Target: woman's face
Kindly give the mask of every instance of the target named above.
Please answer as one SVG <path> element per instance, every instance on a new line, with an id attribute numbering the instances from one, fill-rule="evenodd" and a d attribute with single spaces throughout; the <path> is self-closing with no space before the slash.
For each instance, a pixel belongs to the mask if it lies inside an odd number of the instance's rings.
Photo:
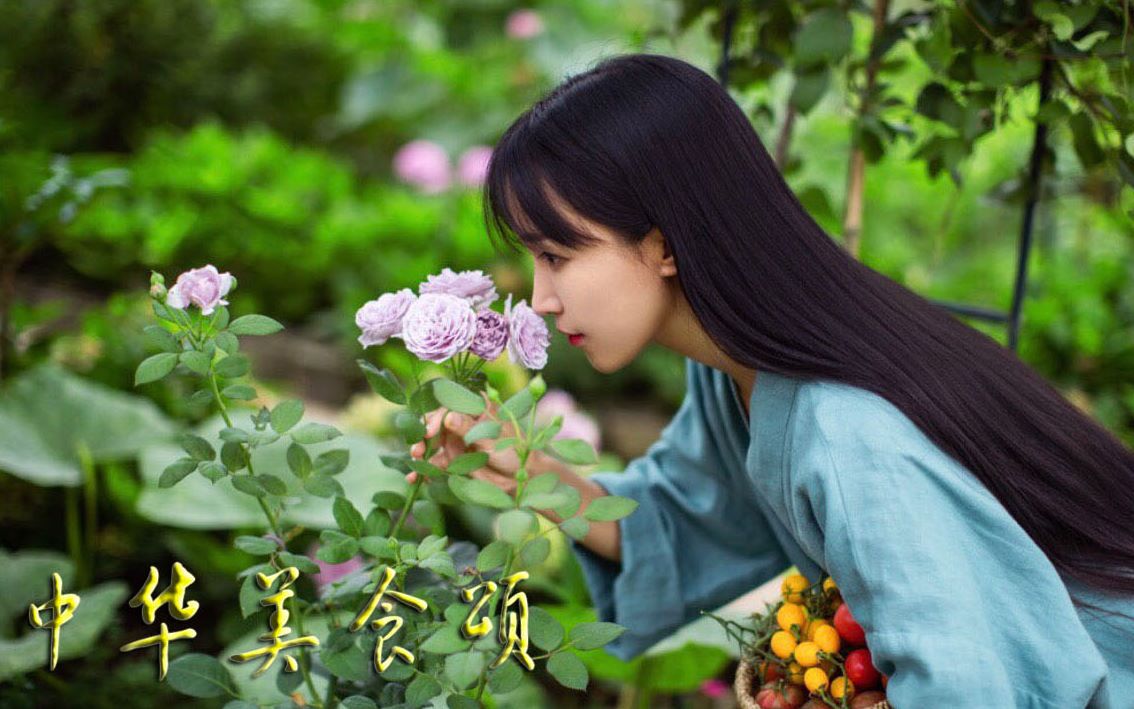
<path id="1" fill-rule="evenodd" d="M 532 307 L 538 314 L 554 316 L 557 329 L 564 333 L 583 335 L 577 343 L 596 370 L 605 373 L 617 371 L 631 362 L 661 329 L 674 304 L 675 269 L 658 230 L 653 228 L 637 249 L 623 245 L 616 236 L 602 227 L 588 223 L 589 229 L 602 242 L 571 251 L 549 240 L 531 247 L 534 260 Z"/>

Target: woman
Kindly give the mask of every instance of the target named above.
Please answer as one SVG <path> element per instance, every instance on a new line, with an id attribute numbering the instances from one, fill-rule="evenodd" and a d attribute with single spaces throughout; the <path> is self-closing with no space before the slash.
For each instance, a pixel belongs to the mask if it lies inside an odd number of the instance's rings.
<path id="1" fill-rule="evenodd" d="M 489 167 L 485 198 L 491 229 L 530 250 L 535 258 L 532 307 L 555 321 L 600 372 L 616 372 L 653 341 L 686 356 L 687 398 L 657 443 L 622 472 L 581 477 L 548 457 L 538 457 L 530 472 L 556 474 L 580 490 L 584 505 L 607 493 L 635 498 L 640 507 L 625 520 L 595 524 L 576 550 L 600 617 L 629 629 L 607 649 L 627 660 L 707 610 L 713 610 L 795 565 L 812 581 L 831 574 L 864 630 L 878 670 L 890 676 L 888 696 L 895 707 L 1134 707 L 1134 454 L 1003 347 L 938 307 L 848 256 L 808 215 L 782 178 L 742 111 L 713 77 L 682 61 L 652 54 L 615 57 L 569 79 L 520 117 L 499 140 Z M 450 415 L 435 460 L 441 463 L 466 450 L 459 437 L 476 421 Z M 514 490 L 515 455 L 495 453 L 475 476 Z M 429 416 L 428 436 L 437 435 L 441 417 Z"/>

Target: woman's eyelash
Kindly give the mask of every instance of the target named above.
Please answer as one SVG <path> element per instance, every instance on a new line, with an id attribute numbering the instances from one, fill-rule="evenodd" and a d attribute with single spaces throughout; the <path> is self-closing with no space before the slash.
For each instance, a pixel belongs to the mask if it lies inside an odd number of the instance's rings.
<path id="1" fill-rule="evenodd" d="M 550 265 L 554 266 L 555 265 L 562 260 L 559 256 L 554 255 L 547 252 L 543 252 L 540 254 L 540 258 L 546 261 Z"/>

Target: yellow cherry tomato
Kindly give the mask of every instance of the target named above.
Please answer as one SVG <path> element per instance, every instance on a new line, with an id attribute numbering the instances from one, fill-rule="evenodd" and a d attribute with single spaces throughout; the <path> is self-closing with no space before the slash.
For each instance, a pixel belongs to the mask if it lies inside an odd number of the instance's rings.
<path id="1" fill-rule="evenodd" d="M 797 642 L 794 636 L 788 631 L 778 631 L 771 637 L 770 646 L 773 654 L 782 659 L 786 659 L 791 657 L 797 646 Z"/>
<path id="2" fill-rule="evenodd" d="M 790 684 L 802 685 L 804 682 L 804 668 L 796 662 L 792 662 L 789 664 L 787 678 Z"/>
<path id="3" fill-rule="evenodd" d="M 822 591 L 829 593 L 834 591 L 838 591 L 838 587 L 832 577 L 827 577 L 822 584 Z"/>
<path id="4" fill-rule="evenodd" d="M 813 693 L 817 693 L 827 688 L 829 684 L 828 676 L 826 672 L 816 667 L 813 667 L 806 670 L 804 677 L 804 683 L 807 689 Z"/>
<path id="5" fill-rule="evenodd" d="M 854 690 L 853 683 L 849 682 L 846 677 L 838 677 L 831 681 L 830 692 L 834 699 L 841 699 L 845 696 L 849 698 L 854 695 Z"/>
<path id="6" fill-rule="evenodd" d="M 807 621 L 807 613 L 805 608 L 801 605 L 794 603 L 784 603 L 779 609 L 776 614 L 777 623 L 782 630 L 802 634 L 805 625 Z"/>
<path id="7" fill-rule="evenodd" d="M 808 621 L 805 632 L 805 636 L 806 640 L 814 641 L 814 637 L 817 630 L 821 627 L 825 626 L 832 627 L 828 620 L 821 618 L 813 618 Z"/>
<path id="8" fill-rule="evenodd" d="M 797 645 L 793 654 L 795 661 L 799 663 L 802 667 L 815 667 L 818 663 L 818 657 L 819 647 L 815 642 L 805 641 Z"/>
<path id="9" fill-rule="evenodd" d="M 812 641 L 824 652 L 832 654 L 837 653 L 840 648 L 840 638 L 836 629 L 830 625 L 825 625 L 816 629 Z"/>
<path id="10" fill-rule="evenodd" d="M 802 593 L 811 585 L 808 579 L 804 576 L 797 574 L 793 574 L 785 578 L 782 583 L 781 588 L 782 595 L 785 600 L 792 603 L 799 604 L 803 602 L 803 598 Z"/>

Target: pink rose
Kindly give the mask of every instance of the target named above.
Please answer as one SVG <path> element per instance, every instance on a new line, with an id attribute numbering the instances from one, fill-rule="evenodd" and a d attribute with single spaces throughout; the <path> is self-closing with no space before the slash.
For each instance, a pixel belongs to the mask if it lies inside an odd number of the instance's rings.
<path id="1" fill-rule="evenodd" d="M 167 306 L 183 310 L 191 303 L 199 307 L 203 315 L 211 315 L 216 307 L 229 304 L 223 298 L 234 284 L 234 278 L 228 273 L 219 273 L 215 267 L 210 264 L 202 268 L 193 269 L 179 275 L 174 286 L 168 290 L 165 302 Z"/>
<path id="2" fill-rule="evenodd" d="M 470 187 L 479 187 L 483 184 L 487 174 L 488 164 L 493 152 L 492 148 L 487 146 L 474 146 L 465 151 L 458 160 L 457 170 L 459 181 L 463 184 Z"/>
<path id="3" fill-rule="evenodd" d="M 439 144 L 426 140 L 416 140 L 408 143 L 398 150 L 393 159 L 394 172 L 401 181 L 419 187 L 424 193 L 431 194 L 442 192 L 449 188 L 452 179 L 449 159 L 444 149 Z"/>
<path id="4" fill-rule="evenodd" d="M 545 28 L 541 17 L 536 11 L 528 9 L 520 9 L 511 13 L 506 20 L 506 34 L 513 39 L 527 39 L 541 34 Z"/>

